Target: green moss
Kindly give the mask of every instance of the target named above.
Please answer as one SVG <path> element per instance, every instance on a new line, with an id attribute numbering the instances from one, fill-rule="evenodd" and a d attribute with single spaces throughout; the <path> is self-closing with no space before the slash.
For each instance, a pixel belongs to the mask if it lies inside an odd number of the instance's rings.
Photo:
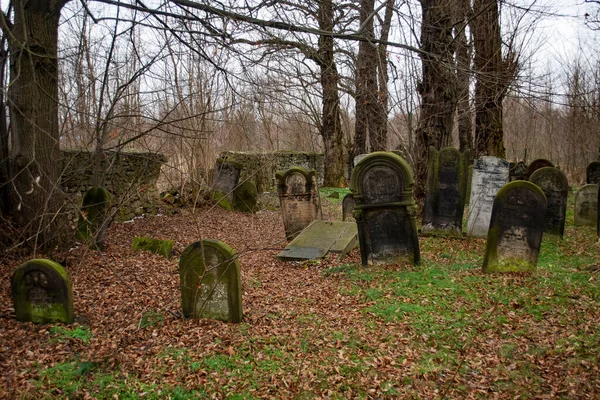
<path id="1" fill-rule="evenodd" d="M 233 208 L 238 211 L 247 212 L 257 212 L 258 194 L 256 186 L 253 182 L 249 181 L 244 181 L 237 186 L 234 191 L 233 195 L 234 199 L 233 204 Z"/>
<path id="2" fill-rule="evenodd" d="M 152 238 L 140 237 L 135 237 L 132 242 L 132 250 L 146 250 L 151 252 L 162 256 L 170 260 L 172 256 L 173 240 L 161 240 Z"/>
<path id="3" fill-rule="evenodd" d="M 214 201 L 220 206 L 225 209 L 231 212 L 234 208 L 232 202 L 226 194 L 220 191 L 214 190 L 216 191 L 213 191 L 211 196 Z"/>

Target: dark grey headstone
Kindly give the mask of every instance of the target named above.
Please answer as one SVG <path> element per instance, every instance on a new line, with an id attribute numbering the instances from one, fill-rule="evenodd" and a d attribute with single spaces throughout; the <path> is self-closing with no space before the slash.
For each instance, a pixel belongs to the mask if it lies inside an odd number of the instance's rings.
<path id="1" fill-rule="evenodd" d="M 554 164 L 550 161 L 546 159 L 543 159 L 539 158 L 541 159 L 536 159 L 534 160 L 528 165 L 526 174 L 525 179 L 527 179 L 537 170 L 541 168 L 548 167 L 554 167 Z"/>
<path id="2" fill-rule="evenodd" d="M 346 195 L 342 201 L 342 221 L 347 221 L 351 217 L 353 221 L 353 211 L 355 207 L 355 202 L 354 197 L 352 193 L 350 193 Z"/>
<path id="3" fill-rule="evenodd" d="M 486 251 L 483 266 L 483 272 L 527 272 L 535 270 L 537 263 L 544 227 L 544 220 L 546 209 L 546 199 L 540 188 L 530 182 L 518 180 L 507 184 L 499 191 L 494 202 L 487 240 Z"/>
<path id="4" fill-rule="evenodd" d="M 241 170 L 241 166 L 237 163 L 218 158 L 213 171 L 212 188 L 212 198 L 222 207 L 229 210 L 233 210 L 234 196 L 234 189 L 238 186 Z"/>
<path id="5" fill-rule="evenodd" d="M 513 166 L 511 166 L 509 173 L 509 181 L 520 180 L 524 180 L 526 179 L 527 171 L 527 166 L 523 161 L 519 161 Z"/>
<path id="6" fill-rule="evenodd" d="M 566 216 L 567 200 L 569 188 L 567 179 L 563 172 L 554 167 L 544 167 L 537 170 L 529 177 L 529 181 L 535 184 L 542 189 L 546 197 L 547 203 L 546 214 L 544 224 L 544 232 L 558 235 L 563 238 Z"/>
<path id="7" fill-rule="evenodd" d="M 587 184 L 600 184 L 600 163 L 599 161 L 596 161 L 589 163 L 586 169 L 586 180 Z"/>
<path id="8" fill-rule="evenodd" d="M 575 225 L 588 225 L 593 226 L 597 223 L 598 197 L 598 185 L 594 184 L 589 184 L 581 187 L 575 197 L 575 212 L 574 219 Z"/>

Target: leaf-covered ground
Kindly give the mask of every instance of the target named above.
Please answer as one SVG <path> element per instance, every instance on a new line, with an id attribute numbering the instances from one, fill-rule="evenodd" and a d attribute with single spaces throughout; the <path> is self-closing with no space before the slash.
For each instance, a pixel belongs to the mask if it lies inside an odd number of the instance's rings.
<path id="1" fill-rule="evenodd" d="M 545 239 L 537 272 L 531 275 L 483 275 L 480 270 L 485 240 L 421 238 L 422 266 L 398 265 L 365 268 L 358 266 L 360 257 L 357 249 L 341 261 L 332 256 L 320 262 L 282 263 L 274 257 L 285 244 L 282 219 L 277 211 L 262 211 L 252 216 L 213 208 L 113 224 L 108 233 L 106 250 L 101 254 L 81 247 L 59 255 L 43 255 L 64 263 L 72 278 L 77 323 L 66 326 L 37 325 L 15 322 L 9 287 L 9 275 L 23 259 L 5 259 L 0 271 L 0 398 L 306 398 L 565 398 L 600 399 L 600 290 L 598 270 L 600 249 L 593 228 L 568 226 L 565 240 Z M 134 235 L 174 240 L 176 251 L 201 238 L 221 239 L 239 252 L 242 271 L 244 321 L 240 324 L 181 319 L 177 257 L 170 261 L 150 253 L 130 250 Z M 329 219 L 339 218 L 339 201 L 325 210 Z"/>

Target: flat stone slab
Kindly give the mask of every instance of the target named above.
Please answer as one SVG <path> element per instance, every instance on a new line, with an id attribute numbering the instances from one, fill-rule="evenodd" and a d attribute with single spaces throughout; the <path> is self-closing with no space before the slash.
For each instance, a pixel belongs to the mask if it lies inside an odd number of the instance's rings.
<path id="1" fill-rule="evenodd" d="M 338 222 L 315 220 L 307 227 L 281 252 L 276 256 L 281 260 L 288 261 L 314 259 L 322 258 L 329 252 L 344 255 L 357 245 L 358 240 L 357 233 L 357 225 L 353 222 Z"/>

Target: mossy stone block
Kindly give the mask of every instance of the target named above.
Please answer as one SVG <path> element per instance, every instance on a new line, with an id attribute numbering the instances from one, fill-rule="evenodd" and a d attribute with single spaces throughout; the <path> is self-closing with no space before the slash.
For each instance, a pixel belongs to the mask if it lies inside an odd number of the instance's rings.
<path id="1" fill-rule="evenodd" d="M 234 191 L 234 197 L 233 208 L 238 211 L 247 212 L 251 213 L 256 212 L 257 208 L 258 198 L 258 194 L 256 186 L 253 182 L 249 181 L 244 181 L 237 186 Z"/>
<path id="2" fill-rule="evenodd" d="M 132 250 L 146 250 L 151 252 L 162 256 L 170 260 L 172 256 L 173 240 L 163 240 L 151 238 L 143 237 L 135 237 L 132 242 Z"/>
<path id="3" fill-rule="evenodd" d="M 74 316 L 72 289 L 70 279 L 65 269 L 56 262 L 45 259 L 35 259 L 24 263 L 15 270 L 11 278 L 11 295 L 15 311 L 16 319 L 23 322 L 46 323 L 60 322 L 65 323 L 72 323 Z"/>

